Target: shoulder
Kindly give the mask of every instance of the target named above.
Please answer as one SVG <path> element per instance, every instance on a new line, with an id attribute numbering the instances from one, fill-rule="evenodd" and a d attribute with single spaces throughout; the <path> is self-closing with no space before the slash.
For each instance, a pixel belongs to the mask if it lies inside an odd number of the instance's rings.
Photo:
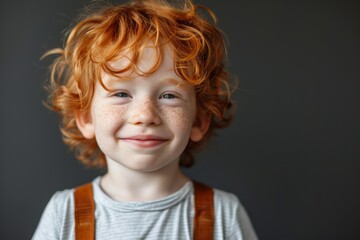
<path id="1" fill-rule="evenodd" d="M 222 210 L 223 211 L 234 212 L 232 211 L 240 206 L 241 206 L 240 202 L 237 196 L 234 194 L 226 191 L 211 187 L 212 186 L 203 183 L 194 181 L 193 185 L 194 187 L 194 194 L 200 194 L 198 195 L 208 194 L 208 191 L 211 189 L 213 193 L 214 205 L 214 206 L 217 210 L 218 208 Z"/>
<path id="2" fill-rule="evenodd" d="M 59 191 L 55 192 L 50 200 L 50 202 L 55 208 L 60 209 L 63 211 L 73 205 L 73 201 L 74 195 L 73 196 L 74 190 L 75 189 L 66 189 Z"/>
<path id="3" fill-rule="evenodd" d="M 244 209 L 239 199 L 235 194 L 222 190 L 214 188 L 213 190 L 214 194 L 214 206 L 216 213 L 216 215 L 219 215 L 229 220 L 233 221 L 241 215 L 245 214 Z"/>
<path id="4" fill-rule="evenodd" d="M 53 194 L 48 203 L 45 209 L 44 213 L 46 213 L 60 217 L 64 212 L 68 212 L 69 210 L 73 205 L 73 195 L 74 189 L 66 189 L 58 191 L 57 191 Z"/>
<path id="5" fill-rule="evenodd" d="M 239 200 L 237 196 L 235 194 L 222 190 L 214 188 L 213 187 L 214 194 L 214 198 L 215 202 L 219 204 L 220 206 L 227 205 L 225 206 L 237 207 L 240 205 L 241 205 Z"/>
<path id="6" fill-rule="evenodd" d="M 47 204 L 43 214 L 58 216 L 67 209 L 73 205 L 73 189 L 64 189 L 66 190 L 57 191 L 54 193 Z"/>
<path id="7" fill-rule="evenodd" d="M 61 204 L 65 204 L 69 202 L 73 197 L 73 195 L 74 189 L 63 189 L 65 190 L 56 191 L 53 195 L 50 200 L 51 201 Z"/>
<path id="8" fill-rule="evenodd" d="M 32 238 L 37 240 L 40 239 L 59 239 L 63 234 L 63 229 L 67 227 L 68 218 L 72 218 L 73 212 L 73 189 L 65 189 L 67 190 L 58 191 L 54 193 L 48 202 L 43 212 L 39 223 Z"/>
<path id="9" fill-rule="evenodd" d="M 222 226 L 227 232 L 225 235 L 227 239 L 235 239 L 252 240 L 256 240 L 257 237 L 248 214 L 238 197 L 234 194 L 229 192 L 218 189 L 214 189 L 214 200 L 215 216 L 217 224 Z"/>

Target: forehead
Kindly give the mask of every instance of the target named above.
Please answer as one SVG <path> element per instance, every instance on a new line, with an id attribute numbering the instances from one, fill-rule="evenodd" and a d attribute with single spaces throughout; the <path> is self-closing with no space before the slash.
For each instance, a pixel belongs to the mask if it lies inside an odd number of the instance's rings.
<path id="1" fill-rule="evenodd" d="M 145 78 L 162 80 L 163 84 L 177 85 L 179 87 L 192 87 L 192 85 L 177 75 L 175 69 L 173 49 L 167 44 L 160 46 L 155 46 L 151 43 L 148 43 L 137 52 L 125 51 L 119 53 L 114 60 L 108 62 L 111 72 L 107 71 L 103 71 L 101 77 L 101 81 L 104 85 L 102 86 L 111 90 L 118 81 L 130 81 L 136 79 L 141 79 Z"/>
<path id="2" fill-rule="evenodd" d="M 161 46 L 156 46 L 150 42 L 145 45 L 135 52 L 133 51 L 127 50 L 120 52 L 114 60 L 108 62 L 108 66 L 115 71 L 120 71 L 129 68 L 128 71 L 122 72 L 126 75 L 132 74 L 145 75 L 154 71 L 160 68 L 164 71 L 174 71 L 174 57 L 173 52 L 171 48 L 168 44 Z M 121 73 L 118 77 L 122 77 Z"/>

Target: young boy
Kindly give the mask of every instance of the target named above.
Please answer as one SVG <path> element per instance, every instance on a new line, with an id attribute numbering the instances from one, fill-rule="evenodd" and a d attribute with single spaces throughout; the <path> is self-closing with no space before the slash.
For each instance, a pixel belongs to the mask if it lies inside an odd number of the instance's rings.
<path id="1" fill-rule="evenodd" d="M 94 179 L 88 186 L 56 192 L 49 202 L 34 234 L 33 239 L 140 239 L 257 239 L 246 212 L 235 195 L 216 189 L 212 189 L 193 181 L 182 173 L 181 166 L 190 167 L 193 163 L 193 152 L 207 142 L 216 129 L 229 125 L 231 117 L 230 91 L 228 77 L 224 67 L 225 48 L 222 34 L 212 22 L 206 20 L 198 13 L 199 7 L 187 0 L 175 7 L 162 0 L 143 0 L 121 5 L 108 6 L 87 15 L 77 23 L 68 36 L 64 49 L 51 50 L 46 55 L 59 54 L 52 66 L 49 105 L 63 117 L 61 129 L 65 143 L 75 150 L 77 158 L 87 166 L 106 168 L 107 173 Z M 214 17 L 209 9 L 203 8 Z M 85 214 L 81 213 L 85 205 Z"/>

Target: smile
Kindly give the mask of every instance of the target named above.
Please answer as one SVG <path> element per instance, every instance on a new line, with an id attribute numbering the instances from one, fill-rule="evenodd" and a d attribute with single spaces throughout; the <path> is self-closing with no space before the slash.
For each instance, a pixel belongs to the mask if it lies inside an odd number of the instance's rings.
<path id="1" fill-rule="evenodd" d="M 121 138 L 121 140 L 137 147 L 144 148 L 150 148 L 158 146 L 168 141 L 167 139 L 151 136 L 134 136 L 136 137 Z"/>

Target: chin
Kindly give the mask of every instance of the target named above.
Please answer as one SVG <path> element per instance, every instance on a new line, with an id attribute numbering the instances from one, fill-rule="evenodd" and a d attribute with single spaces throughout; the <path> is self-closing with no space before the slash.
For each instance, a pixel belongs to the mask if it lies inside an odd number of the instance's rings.
<path id="1" fill-rule="evenodd" d="M 126 166 L 125 166 L 134 171 L 142 173 L 150 173 L 159 172 L 162 170 L 163 170 L 167 169 L 173 165 L 172 162 L 160 163 L 156 163 L 149 161 L 144 161 L 140 162 Z M 176 163 L 175 161 L 174 163 Z"/>

